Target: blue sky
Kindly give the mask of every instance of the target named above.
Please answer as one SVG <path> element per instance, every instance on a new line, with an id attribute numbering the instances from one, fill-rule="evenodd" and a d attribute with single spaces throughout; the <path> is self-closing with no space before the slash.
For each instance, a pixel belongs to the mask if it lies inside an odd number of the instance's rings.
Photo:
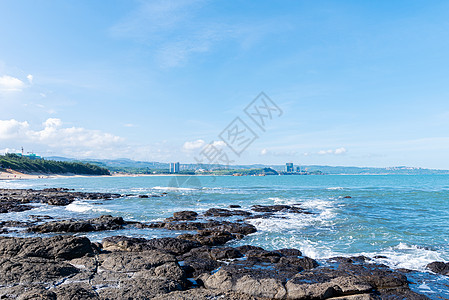
<path id="1" fill-rule="evenodd" d="M 210 141 L 237 163 L 282 164 L 289 161 L 299 164 L 318 164 L 360 166 L 396 166 L 401 165 L 448 169 L 449 129 L 449 1 L 119 1 L 43 1 L 1 0 L 0 8 L 0 152 L 17 150 L 21 147 L 45 156 L 57 155 L 81 158 L 128 158 L 140 160 L 193 162 Z M 240 156 L 233 154 L 218 136 L 236 117 L 241 117 L 259 136 Z M 282 115 L 269 121 L 264 133 L 242 111 L 263 90 L 283 111 Z"/>

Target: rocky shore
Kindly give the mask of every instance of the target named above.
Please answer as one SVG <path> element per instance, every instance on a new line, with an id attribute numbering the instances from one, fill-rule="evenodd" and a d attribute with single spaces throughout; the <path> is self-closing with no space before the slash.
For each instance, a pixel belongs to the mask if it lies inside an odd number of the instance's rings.
<path id="1" fill-rule="evenodd" d="M 193 211 L 181 211 L 160 222 L 147 223 L 129 222 L 120 217 L 106 216 L 84 220 L 52 220 L 36 215 L 36 223 L 24 225 L 30 233 L 55 233 L 53 237 L 34 237 L 24 238 L 0 236 L 0 299 L 209 299 L 429 299 L 410 290 L 407 270 L 392 270 L 384 265 L 372 263 L 368 257 L 336 257 L 320 262 L 305 256 L 298 249 L 279 249 L 272 251 L 250 245 L 230 247 L 228 242 L 246 237 L 258 230 L 244 220 L 250 218 L 264 218 L 278 211 L 288 211 L 292 213 L 311 213 L 296 205 L 277 205 L 273 206 L 254 206 L 251 212 L 239 210 L 237 206 L 229 209 L 213 208 L 201 214 Z M 19 206 L 32 202 L 47 203 L 51 205 L 67 205 L 71 199 L 90 197 L 94 199 L 108 199 L 120 196 L 115 194 L 76 193 L 58 189 L 40 190 L 1 190 L 1 197 L 11 203 L 15 203 Z M 131 226 L 142 228 L 162 228 L 167 230 L 186 231 L 175 238 L 160 238 L 150 239 L 122 236 L 105 237 L 101 242 L 91 242 L 88 238 L 74 235 L 84 232 L 123 229 Z M 449 274 L 449 264 L 436 262 L 429 265 L 431 271 L 445 275 Z M 48 201 L 48 197 L 61 200 Z"/>

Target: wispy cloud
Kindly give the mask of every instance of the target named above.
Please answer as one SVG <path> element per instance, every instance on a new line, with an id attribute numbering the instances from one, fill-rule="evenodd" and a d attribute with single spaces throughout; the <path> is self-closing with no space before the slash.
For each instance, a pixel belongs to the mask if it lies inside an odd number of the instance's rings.
<path id="1" fill-rule="evenodd" d="M 183 65 L 196 54 L 211 52 L 220 42 L 235 40 L 239 43 L 242 49 L 248 49 L 265 35 L 271 33 L 279 28 L 279 21 L 272 23 L 269 19 L 258 22 L 247 22 L 247 20 L 232 20 L 232 22 L 222 19 L 205 18 L 202 10 L 208 5 L 208 1 L 198 0 L 161 0 L 149 2 L 143 2 L 133 11 L 116 24 L 110 28 L 111 35 L 118 38 L 130 39 L 149 48 L 160 67 L 170 68 Z"/>
<path id="2" fill-rule="evenodd" d="M 342 155 L 347 153 L 348 152 L 346 148 L 345 147 L 342 147 L 335 149 L 321 150 L 317 152 L 307 152 L 303 154 L 304 156 L 317 155 L 315 154 L 322 155 Z"/>

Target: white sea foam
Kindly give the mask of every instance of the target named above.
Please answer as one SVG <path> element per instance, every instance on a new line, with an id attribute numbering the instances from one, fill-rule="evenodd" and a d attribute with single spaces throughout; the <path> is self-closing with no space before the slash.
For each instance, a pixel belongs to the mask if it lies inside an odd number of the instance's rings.
<path id="1" fill-rule="evenodd" d="M 70 204 L 66 206 L 66 210 L 82 213 L 91 212 L 112 212 L 111 210 L 99 207 L 98 205 L 93 205 L 93 204 L 82 201 L 75 201 Z"/>
<path id="2" fill-rule="evenodd" d="M 163 190 L 184 191 L 190 191 L 199 190 L 199 188 L 192 188 L 176 187 L 168 187 L 156 186 L 152 188 L 155 190 Z"/>
<path id="3" fill-rule="evenodd" d="M 438 251 L 432 249 L 416 246 L 418 245 L 409 245 L 404 243 L 400 243 L 394 247 L 390 247 L 384 250 L 373 255 L 369 253 L 364 253 L 364 255 L 370 256 L 379 255 L 387 257 L 386 259 L 382 258 L 374 260 L 377 262 L 383 263 L 393 268 L 403 268 L 421 271 L 426 271 L 426 265 L 432 262 L 437 261 L 446 261 L 449 257 Z"/>
<path id="4" fill-rule="evenodd" d="M 303 201 L 301 206 L 313 212 L 312 214 L 290 213 L 281 212 L 275 213 L 273 218 L 268 218 L 252 219 L 248 221 L 258 229 L 258 230 L 268 232 L 284 232 L 297 231 L 302 228 L 310 226 L 318 227 L 330 225 L 336 214 L 334 211 L 335 207 L 332 201 L 329 201 L 318 199 L 309 200 Z M 281 200 L 281 203 L 291 202 L 298 203 L 298 200 L 294 201 L 285 201 L 284 199 L 276 198 Z"/>
<path id="5" fill-rule="evenodd" d="M 341 187 L 330 187 L 325 189 L 329 190 L 342 190 L 345 188 Z"/>

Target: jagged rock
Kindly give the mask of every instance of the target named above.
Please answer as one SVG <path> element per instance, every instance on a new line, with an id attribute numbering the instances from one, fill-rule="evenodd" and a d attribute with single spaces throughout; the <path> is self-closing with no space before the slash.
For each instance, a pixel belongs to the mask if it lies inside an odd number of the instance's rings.
<path id="1" fill-rule="evenodd" d="M 137 272 L 143 270 L 147 270 L 162 265 L 166 263 L 173 263 L 177 261 L 174 256 L 160 251 L 154 250 L 150 250 L 143 252 L 116 252 L 105 254 L 101 254 L 99 259 L 101 263 L 101 267 L 104 269 L 116 272 Z"/>
<path id="2" fill-rule="evenodd" d="M 280 261 L 281 255 L 280 253 L 264 250 L 250 250 L 245 253 L 246 255 L 248 260 L 252 260 L 261 262 L 265 262 L 276 263 Z"/>
<path id="3" fill-rule="evenodd" d="M 197 288 L 184 291 L 176 291 L 153 298 L 153 300 L 207 300 L 216 299 L 237 300 L 257 300 L 262 298 L 258 298 L 240 293 L 232 292 L 233 291 L 224 292 L 214 291 L 202 288 Z"/>
<path id="4" fill-rule="evenodd" d="M 225 231 L 200 230 L 197 234 L 183 234 L 177 237 L 180 239 L 197 242 L 203 245 L 212 246 L 222 245 L 231 240 L 237 238 L 236 235 L 230 233 Z"/>
<path id="5" fill-rule="evenodd" d="M 109 215 L 104 215 L 97 218 L 86 220 L 75 220 L 55 221 L 33 226 L 29 228 L 29 231 L 34 232 L 44 233 L 57 232 L 69 232 L 73 233 L 80 232 L 87 232 L 96 231 L 113 230 L 122 229 L 126 223 L 122 217 L 113 217 Z"/>
<path id="6" fill-rule="evenodd" d="M 197 213 L 193 211 L 181 211 L 179 212 L 175 212 L 172 217 L 165 219 L 165 222 L 180 221 L 192 221 L 197 219 L 198 213 Z"/>
<path id="7" fill-rule="evenodd" d="M 29 210 L 33 208 L 32 206 L 14 202 L 0 201 L 0 213 L 17 212 L 19 212 Z"/>
<path id="8" fill-rule="evenodd" d="M 157 249 L 178 255 L 182 254 L 187 252 L 193 248 L 202 246 L 200 244 L 195 242 L 181 239 L 177 238 L 167 238 L 151 239 L 149 240 L 141 238 L 133 238 L 122 236 L 114 236 L 103 239 L 102 244 L 104 250 L 113 251 L 143 251 L 148 250 Z"/>
<path id="9" fill-rule="evenodd" d="M 282 268 L 295 266 L 298 267 L 299 272 L 301 269 L 308 270 L 313 269 L 319 266 L 318 262 L 315 261 L 315 260 L 308 257 L 281 257 L 277 263 L 277 268 L 283 269 Z"/>
<path id="10" fill-rule="evenodd" d="M 300 250 L 296 249 L 289 249 L 283 248 L 285 249 L 280 249 L 273 251 L 279 253 L 284 256 L 291 257 L 289 256 L 295 257 L 302 256 L 302 254 Z"/>
<path id="11" fill-rule="evenodd" d="M 93 287 L 87 284 L 79 284 L 66 284 L 52 290 L 56 295 L 56 300 L 75 300 L 96 299 L 100 299 L 97 293 L 94 291 Z"/>
<path id="12" fill-rule="evenodd" d="M 217 248 L 211 249 L 210 254 L 211 258 L 215 260 L 233 259 L 242 257 L 243 255 L 241 252 L 234 248 L 230 247 L 221 247 Z"/>
<path id="13" fill-rule="evenodd" d="M 295 277 L 287 282 L 285 286 L 287 290 L 288 299 L 323 299 L 347 295 L 360 294 L 370 294 L 373 290 L 372 286 L 356 277 L 352 276 L 334 276 L 323 273 L 319 274 L 310 272 L 308 273 L 302 273 L 295 275 Z"/>
<path id="14" fill-rule="evenodd" d="M 244 245 L 242 246 L 237 247 L 235 248 L 241 252 L 241 253 L 245 254 L 249 251 L 254 250 L 262 250 L 266 251 L 262 248 L 257 246 L 248 245 Z"/>
<path id="15" fill-rule="evenodd" d="M 212 275 L 204 277 L 203 281 L 206 288 L 223 292 L 233 291 L 256 297 L 263 297 L 273 299 L 282 299 L 286 294 L 286 289 L 280 280 L 276 278 L 253 276 L 242 273 L 241 276 L 237 276 L 226 269 L 222 268 Z"/>
<path id="16" fill-rule="evenodd" d="M 439 262 L 433 262 L 429 264 L 425 267 L 435 273 L 445 275 L 449 275 L 449 263 Z"/>
<path id="17" fill-rule="evenodd" d="M 266 212 L 270 213 L 275 212 L 281 212 L 298 213 L 306 213 L 308 212 L 303 209 L 295 206 L 285 205 L 252 205 L 252 210 L 256 212 Z"/>
<path id="18" fill-rule="evenodd" d="M 57 206 L 67 205 L 78 199 L 92 200 L 103 199 L 107 200 L 120 197 L 120 194 L 102 193 L 94 193 L 74 192 L 61 188 L 52 188 L 50 189 L 37 190 L 29 189 L 0 189 L 0 213 L 5 213 L 15 211 L 22 211 L 32 209 L 33 206 L 22 204 L 31 203 L 46 203 L 52 205 L 59 205 Z"/>
<path id="19" fill-rule="evenodd" d="M 5 237 L 0 237 L 0 255 L 3 257 L 38 257 L 50 259 L 71 259 L 91 254 L 93 254 L 93 250 L 89 239 L 83 237 L 63 236 L 59 235 L 48 238 L 27 238 Z"/>
<path id="20" fill-rule="evenodd" d="M 66 263 L 37 257 L 22 257 L 18 258 L 0 258 L 0 286 L 3 286 L 15 284 L 32 284 L 45 283 L 47 282 L 52 283 L 68 277 L 78 272 L 78 269 Z"/>
<path id="21" fill-rule="evenodd" d="M 193 241 L 184 240 L 180 238 L 170 238 L 166 237 L 168 238 L 164 238 L 152 239 L 148 240 L 147 244 L 155 249 L 157 249 L 169 252 L 178 255 L 184 254 L 193 248 L 202 246 L 200 244 Z"/>
<path id="22" fill-rule="evenodd" d="M 246 211 L 240 210 L 231 210 L 219 208 L 211 208 L 204 212 L 204 216 L 222 217 L 239 216 L 249 216 L 252 214 L 251 213 Z"/>
<path id="23" fill-rule="evenodd" d="M 41 287 L 35 287 L 37 288 L 32 288 L 32 289 L 21 294 L 17 299 L 20 300 L 55 300 L 57 299 L 57 295 L 52 291 L 46 290 L 45 288 Z"/>

